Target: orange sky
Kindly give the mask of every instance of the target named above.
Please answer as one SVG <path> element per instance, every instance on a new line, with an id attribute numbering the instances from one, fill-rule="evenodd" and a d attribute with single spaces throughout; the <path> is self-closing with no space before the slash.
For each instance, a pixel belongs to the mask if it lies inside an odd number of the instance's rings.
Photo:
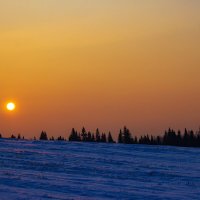
<path id="1" fill-rule="evenodd" d="M 80 129 L 83 125 L 92 130 L 98 127 L 103 131 L 111 131 L 116 134 L 123 125 L 127 125 L 133 133 L 138 135 L 148 133 L 156 135 L 162 133 L 164 129 L 170 127 L 183 129 L 185 127 L 197 129 L 200 124 L 200 24 L 200 0 L 162 0 L 158 1 L 144 0 L 75 0 L 71 1 L 65 0 L 0 0 L 0 132 L 9 137 L 11 133 L 20 133 L 28 137 L 38 136 L 42 129 L 55 136 L 62 135 L 67 137 L 69 130 L 73 127 Z M 9 99 L 16 103 L 16 111 L 11 113 L 5 110 L 5 104 Z"/>

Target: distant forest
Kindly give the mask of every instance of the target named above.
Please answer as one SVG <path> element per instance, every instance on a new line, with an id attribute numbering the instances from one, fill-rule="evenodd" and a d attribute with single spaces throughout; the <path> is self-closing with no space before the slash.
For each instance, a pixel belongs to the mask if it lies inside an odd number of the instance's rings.
<path id="1" fill-rule="evenodd" d="M 165 132 L 163 136 L 159 136 L 145 135 L 138 138 L 137 136 L 133 137 L 133 136 L 129 129 L 125 126 L 124 128 L 119 131 L 117 143 L 125 144 L 136 144 L 157 145 L 167 145 L 171 146 L 192 147 L 200 147 L 200 129 L 194 133 L 194 131 L 185 129 L 183 134 L 180 130 L 177 132 L 170 128 L 166 131 Z M 95 133 L 88 131 L 83 127 L 81 131 L 82 132 L 79 132 L 73 128 L 70 134 L 68 139 L 63 138 L 65 137 L 60 136 L 57 138 L 52 137 L 48 138 L 47 132 L 43 131 L 42 131 L 40 135 L 39 140 L 61 141 L 78 142 L 86 142 L 107 143 L 116 143 L 113 138 L 111 132 L 107 133 L 109 134 L 104 133 L 100 133 L 99 128 L 98 130 L 97 128 Z M 17 137 L 15 135 L 11 135 L 10 139 L 16 139 L 20 140 L 25 138 L 20 135 L 19 133 Z M 35 136 L 33 140 L 37 140 Z M 0 133 L 0 138 L 2 138 L 2 136 Z"/>

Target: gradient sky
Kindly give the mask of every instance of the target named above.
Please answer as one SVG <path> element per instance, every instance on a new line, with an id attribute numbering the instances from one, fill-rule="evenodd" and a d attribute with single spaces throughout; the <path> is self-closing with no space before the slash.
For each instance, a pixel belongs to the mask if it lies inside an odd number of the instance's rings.
<path id="1" fill-rule="evenodd" d="M 11 133 L 20 133 L 28 137 L 38 136 L 42 130 L 46 130 L 48 134 L 56 136 L 60 135 L 67 136 L 72 127 L 79 129 L 84 126 L 92 131 L 99 127 L 101 131 L 112 131 L 115 135 L 123 125 L 127 125 L 134 134 L 138 135 L 147 133 L 156 135 L 162 133 L 164 129 L 171 127 L 177 129 L 189 128 L 198 129 L 200 122 L 200 0 L 194 0 L 63 0 L 0 0 L 0 132 L 9 137 Z M 15 112 L 10 113 L 5 110 L 5 103 L 9 100 L 15 101 L 17 108 Z"/>

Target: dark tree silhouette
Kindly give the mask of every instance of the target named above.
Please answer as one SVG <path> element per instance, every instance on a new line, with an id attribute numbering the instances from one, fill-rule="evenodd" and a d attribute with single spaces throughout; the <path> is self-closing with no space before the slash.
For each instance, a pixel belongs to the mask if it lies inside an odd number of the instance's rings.
<path id="1" fill-rule="evenodd" d="M 60 136 L 57 138 L 57 141 L 64 141 L 65 140 L 64 137 Z"/>
<path id="2" fill-rule="evenodd" d="M 93 132 L 92 135 L 91 142 L 95 142 L 95 137 Z"/>
<path id="3" fill-rule="evenodd" d="M 183 135 L 179 129 L 176 133 L 176 131 L 170 128 L 166 131 L 164 132 L 163 136 L 144 135 L 139 138 L 135 137 L 133 138 L 131 133 L 129 129 L 125 126 L 124 127 L 124 128 L 120 130 L 118 137 L 118 143 L 129 144 L 136 144 L 157 145 L 182 146 L 185 147 L 200 147 L 200 128 L 199 130 L 195 132 L 192 130 L 185 129 L 183 133 Z M 115 143 L 112 136 L 110 132 L 109 131 L 108 135 L 104 133 L 100 133 L 99 129 L 97 128 L 95 133 L 88 131 L 88 133 L 84 127 L 83 127 L 81 131 L 81 133 L 76 131 L 73 127 L 70 135 L 69 136 L 69 141 L 95 142 L 110 143 Z M 39 139 L 42 140 L 48 140 L 48 138 L 46 132 L 42 131 Z M 64 137 L 60 136 L 56 139 L 59 141 L 64 141 L 65 139 Z M 16 135 L 11 135 L 10 139 L 16 139 Z M 19 140 L 23 137 L 19 134 L 18 133 L 17 138 Z M 51 137 L 50 140 L 54 140 L 54 137 Z M 2 137 L 1 133 L 0 135 L 0 139 Z M 36 140 L 35 136 L 33 140 Z"/>
<path id="4" fill-rule="evenodd" d="M 184 134 L 182 135 L 180 130 L 177 132 L 170 128 L 166 131 L 165 131 L 163 136 L 158 136 L 156 137 L 152 135 L 144 135 L 139 138 L 135 137 L 133 138 L 131 133 L 127 127 L 125 126 L 122 131 L 121 128 L 118 137 L 118 143 L 129 144 L 136 144 L 157 145 L 167 145 L 174 146 L 195 147 L 200 147 L 200 129 L 195 134 L 193 130 L 189 130 L 185 129 Z M 97 128 L 95 134 L 91 132 L 90 131 L 86 132 L 85 128 L 82 129 L 81 134 L 79 133 L 73 128 L 69 137 L 69 141 L 73 141 L 94 142 L 103 142 L 114 143 L 114 141 L 110 132 L 109 131 L 108 136 L 104 133 L 100 133 L 99 129 Z M 63 139 L 62 136 L 61 139 Z"/>
<path id="5" fill-rule="evenodd" d="M 91 142 L 92 140 L 92 135 L 90 131 L 89 131 L 87 135 L 87 142 Z"/>
<path id="6" fill-rule="evenodd" d="M 138 142 L 138 140 L 136 136 L 135 136 L 134 140 L 134 144 L 137 144 Z"/>
<path id="7" fill-rule="evenodd" d="M 161 145 L 161 140 L 160 136 L 157 136 L 156 139 L 156 143 L 157 145 Z"/>
<path id="8" fill-rule="evenodd" d="M 81 134 L 82 140 L 82 141 L 86 142 L 87 140 L 87 133 L 85 128 L 83 126 Z"/>
<path id="9" fill-rule="evenodd" d="M 118 141 L 119 143 L 132 144 L 134 143 L 134 141 L 132 137 L 132 135 L 125 125 L 122 133 L 122 130 L 120 129 L 119 137 L 118 135 Z"/>
<path id="10" fill-rule="evenodd" d="M 18 134 L 17 139 L 20 140 L 21 140 L 21 136 L 22 135 Z"/>
<path id="11" fill-rule="evenodd" d="M 52 137 L 48 139 L 51 141 L 55 141 L 55 138 L 52 136 Z"/>
<path id="12" fill-rule="evenodd" d="M 100 133 L 98 127 L 96 130 L 96 142 L 101 142 L 101 138 Z"/>
<path id="13" fill-rule="evenodd" d="M 189 147 L 189 135 L 187 129 L 185 129 L 183 139 L 183 146 L 187 147 L 188 145 Z"/>
<path id="14" fill-rule="evenodd" d="M 199 127 L 199 131 L 196 132 L 196 136 L 195 147 L 200 147 L 200 129 Z"/>
<path id="15" fill-rule="evenodd" d="M 73 128 L 69 137 L 69 141 L 81 141 L 80 134 L 78 134 L 76 130 Z"/>
<path id="16" fill-rule="evenodd" d="M 181 146 L 182 144 L 182 139 L 181 132 L 182 131 L 178 130 L 177 139 L 177 146 Z"/>
<path id="17" fill-rule="evenodd" d="M 101 142 L 106 143 L 107 141 L 106 134 L 104 133 L 102 133 L 101 138 Z"/>
<path id="18" fill-rule="evenodd" d="M 46 132 L 42 131 L 40 136 L 40 140 L 48 140 L 48 137 Z"/>
<path id="19" fill-rule="evenodd" d="M 121 129 L 120 128 L 120 132 L 118 138 L 118 143 L 123 143 L 123 137 Z"/>
<path id="20" fill-rule="evenodd" d="M 129 129 L 126 128 L 126 125 L 124 128 L 124 133 L 123 131 L 124 137 L 124 143 L 128 144 L 132 144 L 133 142 L 132 136 L 129 130 Z"/>
<path id="21" fill-rule="evenodd" d="M 10 138 L 12 139 L 16 139 L 16 136 L 12 134 Z"/>
<path id="22" fill-rule="evenodd" d="M 108 137 L 108 143 L 115 143 L 111 134 L 111 132 L 109 132 Z"/>

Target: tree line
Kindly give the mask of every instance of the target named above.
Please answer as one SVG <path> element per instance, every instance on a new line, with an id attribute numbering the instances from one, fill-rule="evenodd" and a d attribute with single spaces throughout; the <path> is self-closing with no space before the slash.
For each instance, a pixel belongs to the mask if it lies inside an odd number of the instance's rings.
<path id="1" fill-rule="evenodd" d="M 195 132 L 193 130 L 189 130 L 185 129 L 183 133 L 179 130 L 177 132 L 174 130 L 170 128 L 166 131 L 165 132 L 163 136 L 154 136 L 150 135 L 150 137 L 148 134 L 143 136 L 137 137 L 133 137 L 129 130 L 125 126 L 124 129 L 120 131 L 118 138 L 118 143 L 131 144 L 137 144 L 156 145 L 164 145 L 173 146 L 192 147 L 200 147 L 200 130 Z"/>
<path id="2" fill-rule="evenodd" d="M 165 132 L 163 136 L 144 135 L 139 137 L 135 136 L 134 138 L 133 135 L 130 131 L 125 125 L 124 128 L 119 131 L 117 142 L 121 144 L 136 144 L 157 145 L 179 146 L 186 147 L 200 147 L 200 130 L 195 132 L 193 130 L 189 130 L 185 129 L 183 133 L 179 130 L 177 132 L 174 130 L 170 128 L 166 131 Z M 48 138 L 47 132 L 43 131 L 42 131 L 40 135 L 39 140 L 63 141 L 76 142 L 87 142 L 108 143 L 116 143 L 113 138 L 111 132 L 105 133 L 104 132 L 100 133 L 99 129 L 97 128 L 95 132 L 88 131 L 83 127 L 81 131 L 79 132 L 73 128 L 72 129 L 68 139 L 63 138 L 65 137 L 60 136 L 57 138 L 52 137 Z M 24 139 L 19 133 L 18 136 L 11 135 L 10 139 Z M 0 133 L 0 138 L 2 138 L 2 136 Z M 34 140 L 36 140 L 36 137 L 34 137 Z"/>

